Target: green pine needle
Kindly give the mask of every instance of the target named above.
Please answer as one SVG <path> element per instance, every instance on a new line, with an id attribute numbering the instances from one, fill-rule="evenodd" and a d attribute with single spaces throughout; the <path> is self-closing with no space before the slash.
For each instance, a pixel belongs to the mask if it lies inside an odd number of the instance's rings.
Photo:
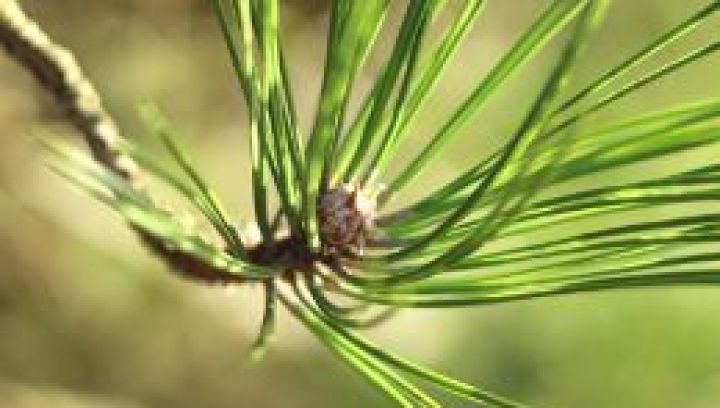
<path id="1" fill-rule="evenodd" d="M 281 304 L 338 357 L 399 406 L 441 406 L 414 379 L 473 404 L 507 407 L 520 405 L 404 359 L 355 332 L 390 320 L 399 308 L 439 308 L 491 304 L 565 294 L 619 289 L 720 284 L 717 251 L 720 240 L 720 164 L 710 158 L 679 163 L 680 154 L 717 147 L 720 140 L 720 99 L 708 99 L 627 117 L 599 127 L 587 125 L 594 115 L 684 69 L 716 57 L 720 42 L 712 39 L 684 49 L 659 68 L 653 58 L 706 26 L 720 8 L 720 1 L 711 1 L 614 66 L 604 67 L 584 85 L 574 84 L 574 69 L 604 16 L 613 12 L 609 0 L 554 0 L 546 7 L 484 77 L 468 80 L 469 93 L 445 122 L 438 124 L 428 143 L 388 181 L 386 173 L 410 139 L 407 131 L 417 118 L 470 31 L 474 28 L 487 1 L 469 0 L 454 9 L 441 0 L 408 0 L 388 54 L 368 91 L 358 89 L 358 79 L 378 37 L 392 20 L 385 18 L 392 6 L 390 0 L 334 1 L 331 8 L 322 86 L 311 131 L 305 139 L 297 118 L 291 77 L 283 50 L 281 6 L 277 0 L 210 0 L 248 111 L 249 123 L 247 134 L 252 172 L 250 191 L 260 238 L 243 240 L 223 206 L 179 144 L 171 126 L 156 107 L 144 103 L 140 112 L 150 131 L 160 140 L 177 168 L 167 168 L 127 140 L 120 143 L 120 152 L 134 160 L 139 167 L 171 187 L 210 223 L 225 246 L 218 248 L 121 176 L 83 160 L 65 148 L 49 147 L 53 169 L 117 212 L 131 226 L 165 245 L 242 281 L 261 283 L 265 290 L 263 320 L 250 354 L 261 358 L 277 323 L 277 304 Z M 538 92 L 527 92 L 533 104 L 497 151 L 477 152 L 477 160 L 445 185 L 429 186 L 427 196 L 389 211 L 387 205 L 412 182 L 416 183 L 460 132 L 534 56 L 546 49 L 552 41 L 563 47 Z M 354 116 L 347 112 L 351 94 L 365 95 Z M 643 173 L 634 169 L 662 162 L 664 171 Z M 449 10 L 450 16 L 446 26 L 434 17 Z M 632 172 L 636 178 L 615 177 L 622 172 Z M 437 42 L 429 41 L 434 32 L 440 33 Z"/>

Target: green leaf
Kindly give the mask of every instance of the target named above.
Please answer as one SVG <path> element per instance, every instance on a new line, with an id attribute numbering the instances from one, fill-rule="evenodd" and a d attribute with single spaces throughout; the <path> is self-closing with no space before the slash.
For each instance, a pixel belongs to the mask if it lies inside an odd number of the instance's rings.
<path id="1" fill-rule="evenodd" d="M 341 150 L 338 154 L 340 160 L 334 171 L 339 172 L 345 172 L 345 182 L 358 177 L 361 163 L 367 151 L 374 143 L 383 124 L 386 113 L 386 107 L 389 103 L 392 93 L 398 82 L 402 68 L 406 66 L 406 70 L 410 69 L 408 62 L 416 46 L 420 41 L 423 32 L 436 1 L 413 0 L 408 4 L 405 16 L 396 39 L 393 50 L 385 67 L 377 79 L 371 100 L 366 100 L 365 104 L 370 104 L 368 117 L 363 123 L 363 129 L 358 142 L 352 151 L 345 152 Z M 348 158 L 349 162 L 342 160 Z"/>
<path id="2" fill-rule="evenodd" d="M 498 87 L 514 72 L 523 65 L 530 57 L 543 48 L 547 41 L 565 25 L 582 7 L 587 1 L 571 0 L 556 0 L 533 24 L 504 56 L 501 60 L 480 83 L 435 136 L 431 140 L 417 157 L 394 179 L 389 184 L 386 199 L 390 198 L 392 194 L 396 193 L 412 179 L 418 175 L 427 164 L 439 151 L 441 147 L 451 140 L 465 123 L 469 119 L 482 108 Z"/>
<path id="3" fill-rule="evenodd" d="M 360 348 L 340 333 L 335 330 L 315 312 L 314 307 L 308 303 L 308 298 L 296 295 L 305 301 L 302 303 L 297 301 L 294 294 L 285 293 L 279 297 L 288 310 L 296 317 L 324 343 L 335 354 L 364 376 L 400 406 L 407 407 L 414 407 L 416 402 L 429 406 L 440 407 L 437 403 L 413 385 L 393 371 L 385 364 Z"/>
<path id="4" fill-rule="evenodd" d="M 376 313 L 369 310 L 371 305 L 365 301 L 358 304 L 344 305 L 339 304 L 330 299 L 323 287 L 318 275 L 311 275 L 305 272 L 304 277 L 304 285 L 319 310 L 335 322 L 347 327 L 358 329 L 364 329 L 376 326 L 386 321 L 395 315 L 396 308 L 385 308 Z"/>
<path id="5" fill-rule="evenodd" d="M 264 166 L 266 160 L 269 166 L 274 165 L 268 157 L 269 153 L 265 147 L 267 142 L 263 143 L 266 134 L 259 128 L 264 118 L 259 93 L 260 85 L 254 60 L 253 49 L 252 18 L 250 7 L 250 0 L 233 0 L 233 10 L 229 12 L 223 0 L 211 0 L 212 5 L 223 34 L 239 82 L 248 107 L 249 117 L 249 142 L 251 155 L 253 199 L 256 219 L 262 235 L 266 240 L 270 238 L 270 232 L 267 208 L 267 188 L 265 183 Z M 236 20 L 234 25 L 231 19 L 230 15 Z M 273 168 L 273 176 L 278 172 Z"/>
<path id="6" fill-rule="evenodd" d="M 210 221 L 223 238 L 232 253 L 246 260 L 248 259 L 241 239 L 235 228 L 229 220 L 220 202 L 213 191 L 209 187 L 201 175 L 197 172 L 187 156 L 175 141 L 174 132 L 165 118 L 157 107 L 145 102 L 139 109 L 141 115 L 147 126 L 154 135 L 160 139 L 180 168 L 192 182 L 193 188 L 187 185 L 154 163 L 153 159 L 145 157 L 135 149 L 125 149 L 130 153 L 146 168 L 174 187 L 194 204 Z"/>
<path id="7" fill-rule="evenodd" d="M 614 67 L 583 90 L 577 94 L 553 112 L 553 116 L 558 115 L 586 96 L 601 90 L 614 80 L 672 42 L 696 28 L 720 7 L 720 2 L 715 1 L 710 5 L 659 37 L 654 41 L 626 60 Z M 589 115 L 594 113 L 620 99 L 631 94 L 673 72 L 687 65 L 706 57 L 717 50 L 716 44 L 710 44 L 686 55 L 649 74 L 638 80 L 634 81 L 609 95 L 566 120 L 552 129 L 549 133 L 555 133 L 570 126 Z M 448 185 L 443 187 L 420 202 L 401 212 L 398 217 L 390 217 L 390 219 L 399 218 L 407 219 L 409 214 L 421 212 L 432 212 L 432 208 L 440 201 L 444 200 L 457 193 L 473 179 L 478 179 L 486 174 L 481 170 L 486 167 L 486 163 L 479 163 L 478 165 Z"/>
<path id="8" fill-rule="evenodd" d="M 156 206 L 145 196 L 139 193 L 124 179 L 93 163 L 88 163 L 78 158 L 68 151 L 50 146 L 49 150 L 53 155 L 52 168 L 66 178 L 95 198 L 108 205 L 116 211 L 131 225 L 163 242 L 167 247 L 191 256 L 215 268 L 240 278 L 253 280 L 270 277 L 270 271 L 263 267 L 250 264 L 209 244 L 201 237 L 191 231 L 172 214 Z"/>
<path id="9" fill-rule="evenodd" d="M 711 16 L 712 14 L 720 9 L 720 1 L 714 1 L 698 12 L 671 29 L 664 33 L 655 40 L 622 62 L 606 72 L 597 78 L 584 88 L 571 97 L 554 111 L 552 115 L 557 115 L 567 110 L 588 96 L 601 91 L 615 80 L 650 58 L 670 44 L 682 38 L 697 28 Z"/>
<path id="10" fill-rule="evenodd" d="M 294 315 L 298 317 L 323 341 L 335 351 L 346 351 L 358 357 L 367 364 L 373 365 L 375 369 L 375 374 L 382 374 L 386 376 L 381 383 L 386 387 L 386 391 L 401 404 L 407 403 L 401 398 L 402 394 L 413 398 L 422 406 L 441 406 L 418 388 L 393 370 L 400 370 L 427 381 L 441 389 L 448 391 L 470 401 L 485 405 L 501 407 L 517 407 L 521 405 L 433 371 L 388 352 L 346 329 L 338 322 L 322 314 L 321 310 L 311 303 L 308 297 L 303 297 L 302 289 L 298 289 L 297 295 L 304 301 L 304 306 L 292 301 L 292 295 L 286 295 L 281 298 L 286 306 Z M 395 395 L 399 391 L 401 395 Z"/>
<path id="11" fill-rule="evenodd" d="M 264 356 L 266 352 L 266 348 L 270 337 L 274 332 L 276 321 L 276 284 L 271 280 L 263 282 L 265 301 L 263 315 L 261 325 L 255 340 L 252 345 L 250 354 L 252 359 L 255 361 L 261 360 Z"/>
<path id="12" fill-rule="evenodd" d="M 636 80 L 631 82 L 618 90 L 602 98 L 590 106 L 582 109 L 548 131 L 549 134 L 554 134 L 573 125 L 579 121 L 620 99 L 680 69 L 697 62 L 712 55 L 720 50 L 720 40 L 698 48 L 667 64 L 656 70 L 651 72 Z"/>
<path id="13" fill-rule="evenodd" d="M 550 181 L 551 185 L 569 181 L 575 178 L 600 174 L 604 171 L 664 156 L 716 142 L 718 138 L 712 130 L 712 122 L 720 116 L 720 100 L 710 100 L 703 102 L 690 104 L 634 118 L 575 136 L 575 143 L 572 150 L 556 168 L 556 173 Z M 402 215 L 392 218 L 382 224 L 392 237 L 406 237 L 410 234 L 417 234 L 463 202 L 469 194 L 462 192 L 462 185 L 458 183 L 454 190 L 443 195 L 437 194 L 405 210 Z M 494 202 L 498 196 L 497 192 L 491 191 L 479 204 L 475 211 L 482 211 L 484 205 Z M 512 180 L 519 188 L 533 182 L 531 176 Z M 475 177 L 479 173 L 467 173 L 466 178 Z M 481 218 L 468 223 L 482 222 Z"/>
<path id="14" fill-rule="evenodd" d="M 481 12 L 485 4 L 485 0 L 468 0 L 456 17 L 453 23 L 446 32 L 441 42 L 426 65 L 419 70 L 417 83 L 408 93 L 406 98 L 403 92 L 402 102 L 397 105 L 386 136 L 387 142 L 384 150 L 382 150 L 376 159 L 376 164 L 369 167 L 373 172 L 370 179 L 379 179 L 387 164 L 391 160 L 404 132 L 432 90 L 444 68 L 448 66 L 451 58 Z"/>
<path id="15" fill-rule="evenodd" d="M 262 43 L 263 69 L 261 100 L 263 106 L 265 126 L 261 126 L 261 130 L 265 135 L 268 150 L 272 149 L 272 157 L 274 158 L 275 178 L 283 209 L 293 232 L 297 235 L 302 234 L 298 216 L 300 211 L 300 185 L 298 181 L 300 177 L 299 158 L 291 153 L 297 146 L 293 139 L 292 129 L 286 125 L 290 119 L 285 117 L 287 111 L 284 106 L 285 101 L 282 88 L 278 36 L 279 15 L 277 0 L 264 0 L 260 2 L 261 30 L 260 38 Z"/>
<path id="16" fill-rule="evenodd" d="M 155 158 L 149 157 L 143 153 L 136 147 L 126 143 L 121 148 L 123 152 L 133 158 L 144 170 L 157 177 L 168 184 L 177 192 L 193 204 L 206 218 L 223 239 L 228 247 L 233 249 L 237 255 L 246 260 L 247 258 L 242 241 L 236 231 L 234 226 L 226 219 L 223 212 L 218 212 L 196 188 L 185 181 L 176 176 L 173 172 L 159 164 Z"/>
<path id="17" fill-rule="evenodd" d="M 436 228 L 417 242 L 383 257 L 383 262 L 392 263 L 413 255 L 427 247 L 465 217 L 477 204 L 497 179 L 515 176 L 523 173 L 530 160 L 521 163 L 518 169 L 513 168 L 512 160 L 516 157 L 523 158 L 539 141 L 544 143 L 542 131 L 545 127 L 550 108 L 557 94 L 563 86 L 570 67 L 576 58 L 589 30 L 593 27 L 597 15 L 602 8 L 603 2 L 592 2 L 584 10 L 574 35 L 566 47 L 562 57 L 557 64 L 524 121 L 499 159 L 493 163 L 488 175 L 458 207 Z M 494 224 L 488 224 L 469 232 L 465 238 L 453 247 L 423 266 L 401 273 L 395 273 L 381 279 L 354 278 L 352 282 L 363 285 L 391 285 L 426 278 L 435 274 L 473 251 L 493 233 Z M 499 215 L 507 201 L 501 199 L 489 217 L 495 223 Z M 527 189 L 519 203 L 524 203 L 532 194 L 533 189 Z M 544 184 L 536 179 L 535 190 Z"/>

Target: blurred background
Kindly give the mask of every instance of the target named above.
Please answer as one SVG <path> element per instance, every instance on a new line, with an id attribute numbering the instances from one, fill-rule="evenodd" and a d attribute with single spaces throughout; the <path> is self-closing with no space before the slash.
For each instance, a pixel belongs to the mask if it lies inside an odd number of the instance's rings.
<path id="1" fill-rule="evenodd" d="M 46 169 L 37 137 L 79 140 L 50 98 L 12 61 L 0 53 L 0 407 L 382 407 L 388 403 L 357 375 L 329 355 L 305 330 L 284 314 L 266 359 L 257 365 L 249 362 L 246 352 L 259 322 L 261 292 L 246 288 L 230 290 L 181 281 L 148 254 L 118 218 Z M 572 296 L 493 306 L 441 311 L 408 311 L 369 335 L 387 347 L 467 381 L 541 407 L 717 407 L 720 403 L 720 289 L 671 289 Z M 57 41 L 73 50 L 128 136 L 150 142 L 139 125 L 133 106 L 144 97 L 156 101 L 174 122 L 198 164 L 239 219 L 251 219 L 244 108 L 218 30 L 205 0 L 61 0 L 24 0 L 22 5 Z M 548 2 L 537 0 L 491 1 L 416 125 L 402 154 L 408 158 L 510 44 Z M 556 41 L 500 91 L 489 107 L 466 127 L 464 140 L 450 145 L 431 171 L 407 193 L 410 199 L 457 173 L 513 130 L 557 50 Z M 704 0 L 616 0 L 606 23 L 577 69 L 576 82 L 580 84 L 638 49 L 659 34 L 709 2 Z M 310 128 L 323 64 L 328 2 L 324 0 L 285 0 L 282 15 L 284 42 L 304 130 Z M 605 122 L 676 103 L 720 95 L 720 60 L 716 57 L 690 67 L 597 115 L 593 121 Z M 716 16 L 702 30 L 655 60 L 652 67 L 716 36 L 720 21 Z M 393 39 L 389 28 L 361 77 L 362 90 L 381 66 Z M 390 20 L 400 17 L 404 1 L 393 5 Z M 439 27 L 448 22 L 450 11 L 439 16 Z M 451 12 L 460 2 L 449 1 Z"/>

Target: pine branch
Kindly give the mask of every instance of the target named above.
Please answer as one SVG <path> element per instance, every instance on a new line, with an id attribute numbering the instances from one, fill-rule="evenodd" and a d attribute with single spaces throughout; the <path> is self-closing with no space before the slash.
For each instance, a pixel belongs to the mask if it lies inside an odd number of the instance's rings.
<path id="1" fill-rule="evenodd" d="M 52 40 L 37 23 L 30 19 L 15 0 L 0 0 L 0 42 L 10 56 L 35 77 L 43 89 L 50 93 L 69 121 L 79 132 L 86 142 L 95 161 L 108 170 L 126 180 L 141 194 L 145 194 L 139 182 L 140 178 L 139 170 L 133 159 L 123 153 L 120 147 L 122 138 L 119 128 L 105 107 L 100 96 L 77 62 L 72 53 Z M 157 256 L 165 261 L 170 268 L 181 273 L 185 277 L 207 282 L 222 282 L 227 283 L 237 281 L 238 277 L 204 262 L 176 248 L 168 246 L 161 240 L 137 228 L 135 229 L 144 245 Z"/>

